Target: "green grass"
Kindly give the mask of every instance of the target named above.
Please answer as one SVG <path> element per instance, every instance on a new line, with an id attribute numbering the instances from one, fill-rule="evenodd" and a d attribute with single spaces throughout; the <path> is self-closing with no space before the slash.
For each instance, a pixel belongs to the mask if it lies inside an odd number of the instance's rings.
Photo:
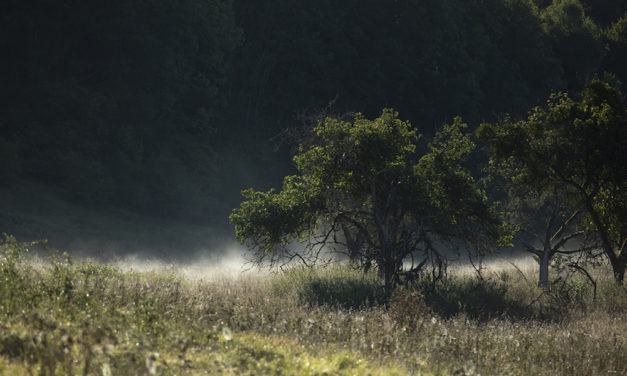
<path id="1" fill-rule="evenodd" d="M 532 276 L 496 272 L 482 280 L 467 276 L 452 276 L 443 281 L 419 280 L 409 289 L 399 289 L 386 297 L 375 274 L 364 275 L 345 266 L 316 270 L 295 268 L 275 275 L 197 282 L 166 274 L 126 272 L 107 265 L 72 262 L 71 258 L 56 254 L 43 263 L 33 263 L 24 245 L 9 238 L 0 247 L 0 375 L 195 375 L 199 374 L 232 375 L 373 375 L 404 374 L 463 375 L 590 375 L 627 374 L 627 288 L 617 286 L 609 279 L 600 278 L 598 300 L 593 303 L 589 285 L 582 280 L 571 280 L 568 294 L 556 286 L 553 292 L 542 292 L 535 287 Z"/>
<path id="2" fill-rule="evenodd" d="M 354 309 L 369 306 L 373 306 L 385 301 L 384 285 L 378 276 L 373 272 L 365 274 L 361 271 L 348 265 L 332 265 L 326 268 L 314 270 L 304 267 L 295 267 L 286 269 L 279 277 L 270 280 L 272 293 L 290 299 L 294 299 L 302 304 L 328 305 Z"/>

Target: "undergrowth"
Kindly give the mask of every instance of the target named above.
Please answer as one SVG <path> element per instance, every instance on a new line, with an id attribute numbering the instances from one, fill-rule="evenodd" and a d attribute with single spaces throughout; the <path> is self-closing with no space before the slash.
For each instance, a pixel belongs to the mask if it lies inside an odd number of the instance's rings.
<path id="1" fill-rule="evenodd" d="M 29 244 L 22 244 L 8 237 L 0 247 L 0 375 L 192 375 L 201 374 L 352 375 L 356 374 L 521 375 L 525 374 L 562 375 L 627 374 L 627 288 L 615 285 L 610 278 L 599 279 L 597 300 L 593 302 L 590 287 L 584 280 L 570 279 L 572 286 L 555 283 L 552 291 L 537 290 L 530 276 L 498 273 L 482 278 L 452 276 L 436 282 L 425 277 L 407 288 L 397 289 L 388 297 L 375 274 L 364 275 L 345 265 L 323 270 L 293 269 L 271 276 L 195 282 L 166 274 L 127 272 L 105 265 L 73 262 L 69 256 L 53 252 L 45 262 L 34 264 L 28 253 Z"/>

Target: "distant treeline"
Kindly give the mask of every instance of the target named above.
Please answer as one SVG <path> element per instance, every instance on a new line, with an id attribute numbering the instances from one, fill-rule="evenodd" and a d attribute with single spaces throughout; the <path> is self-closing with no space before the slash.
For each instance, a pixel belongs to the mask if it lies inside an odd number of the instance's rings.
<path id="1" fill-rule="evenodd" d="M 498 119 L 506 114 L 518 119 L 553 92 L 561 89 L 575 94 L 595 75 L 614 84 L 627 83 L 627 5 L 621 0 L 586 1 L 572 0 L 373 0 L 315 1 L 287 0 L 4 0 L 0 7 L 0 184 L 10 184 L 23 178 L 40 181 L 86 203 L 129 207 L 159 215 L 177 215 L 226 222 L 226 216 L 239 199 L 239 189 L 253 185 L 261 189 L 277 184 L 290 167 L 285 150 L 276 154 L 269 139 L 288 127 L 297 126 L 303 116 L 315 116 L 332 105 L 333 112 L 359 111 L 370 117 L 384 107 L 392 107 L 427 134 L 459 114 L 470 124 Z"/>

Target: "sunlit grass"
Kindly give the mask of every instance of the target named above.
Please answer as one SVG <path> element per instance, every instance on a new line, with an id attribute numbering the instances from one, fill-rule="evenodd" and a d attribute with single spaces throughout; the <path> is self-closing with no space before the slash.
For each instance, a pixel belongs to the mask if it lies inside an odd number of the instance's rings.
<path id="1" fill-rule="evenodd" d="M 609 277 L 599 280 L 597 301 L 593 301 L 589 284 L 584 279 L 572 279 L 567 286 L 555 285 L 551 293 L 537 289 L 533 273 L 513 271 L 494 272 L 481 279 L 462 273 L 437 282 L 425 277 L 407 289 L 399 289 L 387 297 L 375 273 L 365 275 L 345 265 L 323 270 L 294 268 L 277 274 L 205 281 L 188 279 L 161 272 L 133 272 L 106 265 L 74 262 L 58 255 L 35 267 L 24 253 L 26 246 L 9 240 L 0 247 L 0 374 L 113 375 L 155 374 L 176 375 L 216 374 L 337 375 L 437 374 L 528 375 L 627 374 L 627 288 L 616 286 Z"/>

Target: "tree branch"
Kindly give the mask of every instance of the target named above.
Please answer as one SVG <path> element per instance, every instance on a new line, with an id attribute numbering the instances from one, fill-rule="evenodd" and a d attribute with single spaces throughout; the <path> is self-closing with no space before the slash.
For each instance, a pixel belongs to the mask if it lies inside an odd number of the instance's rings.
<path id="1" fill-rule="evenodd" d="M 573 253 L 575 253 L 581 251 L 581 249 L 572 252 L 568 251 L 559 251 L 559 249 L 563 246 L 570 240 L 576 237 L 584 235 L 585 231 L 577 231 L 577 232 L 564 236 L 558 243 L 553 246 L 551 250 L 553 253 L 558 252 L 566 254 L 566 252 Z"/>
<path id="2" fill-rule="evenodd" d="M 553 241 L 563 233 L 567 228 L 576 218 L 581 212 L 581 209 L 577 209 L 562 225 L 553 236 L 550 241 Z"/>
<path id="3" fill-rule="evenodd" d="M 521 226 L 518 226 L 522 232 L 526 233 L 534 237 L 542 244 L 544 243 L 544 241 L 540 236 L 533 232 Z"/>

